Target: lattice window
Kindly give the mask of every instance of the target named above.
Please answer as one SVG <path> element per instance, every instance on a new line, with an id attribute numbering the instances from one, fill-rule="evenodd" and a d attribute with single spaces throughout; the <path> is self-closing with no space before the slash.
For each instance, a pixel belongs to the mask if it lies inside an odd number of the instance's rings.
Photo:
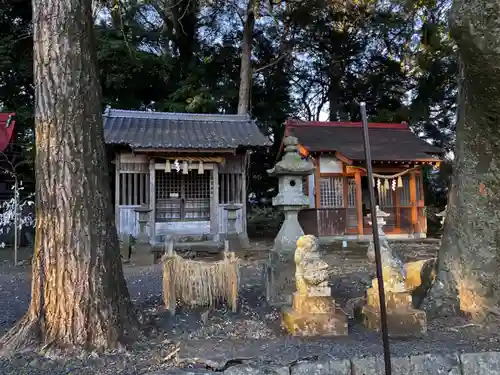
<path id="1" fill-rule="evenodd" d="M 416 197 L 417 201 L 423 200 L 421 188 L 421 180 L 422 176 L 418 174 L 415 175 L 416 189 Z"/>
<path id="2" fill-rule="evenodd" d="M 164 171 L 158 170 L 155 177 L 156 187 L 156 221 L 159 222 L 185 220 L 195 220 L 206 221 L 210 220 L 210 181 L 211 173 L 208 171 L 200 175 L 197 170 L 192 170 L 186 175 L 181 172 L 174 171 L 167 173 Z"/>
<path id="3" fill-rule="evenodd" d="M 357 228 L 357 222 L 356 197 L 356 182 L 354 177 L 347 177 L 347 198 L 348 202 L 347 203 L 348 207 L 347 212 L 347 228 Z"/>
<path id="4" fill-rule="evenodd" d="M 205 171 L 202 175 L 198 174 L 198 171 L 192 171 L 187 175 L 183 175 L 184 189 L 184 207 L 183 217 L 186 219 L 199 220 L 203 220 L 205 221 L 210 220 L 210 180 L 211 174 L 209 171 Z"/>
<path id="5" fill-rule="evenodd" d="M 230 173 L 219 173 L 219 204 L 242 203 L 242 187 L 242 174 Z"/>
<path id="6" fill-rule="evenodd" d="M 343 188 L 343 177 L 339 176 L 331 177 L 321 177 L 320 184 L 320 208 L 329 208 L 344 207 Z"/>
<path id="7" fill-rule="evenodd" d="M 389 185 L 388 189 L 385 185 L 386 181 L 382 179 L 381 182 L 380 186 L 378 188 L 378 204 L 382 207 L 393 207 L 394 205 L 394 191 L 392 188 L 392 180 L 389 180 Z"/>
<path id="8" fill-rule="evenodd" d="M 119 205 L 124 206 L 132 206 L 149 205 L 149 173 L 133 173 L 121 172 L 119 176 L 119 187 L 120 191 L 119 198 Z"/>
<path id="9" fill-rule="evenodd" d="M 354 178 L 352 177 L 347 177 L 348 189 L 348 207 L 351 208 L 355 208 L 356 206 L 356 183 Z"/>
<path id="10" fill-rule="evenodd" d="M 399 188 L 398 192 L 399 196 L 399 204 L 402 206 L 407 206 L 411 205 L 410 192 L 410 176 L 406 175 L 405 174 L 402 178 L 403 186 Z"/>

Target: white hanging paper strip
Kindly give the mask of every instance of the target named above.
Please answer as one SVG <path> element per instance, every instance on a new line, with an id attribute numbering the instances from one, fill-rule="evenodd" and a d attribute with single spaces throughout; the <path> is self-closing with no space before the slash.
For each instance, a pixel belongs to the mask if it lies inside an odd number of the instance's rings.
<path id="1" fill-rule="evenodd" d="M 203 161 L 200 160 L 198 166 L 198 174 L 204 174 L 204 170 Z"/>
<path id="2" fill-rule="evenodd" d="M 376 185 L 378 190 L 380 190 L 381 186 L 381 181 L 380 179 L 376 179 Z"/>
<path id="3" fill-rule="evenodd" d="M 180 172 L 181 168 L 179 161 L 176 159 L 174 163 L 174 166 L 177 172 Z"/>
<path id="4" fill-rule="evenodd" d="M 165 171 L 166 173 L 170 173 L 171 171 L 171 167 L 170 160 L 166 160 L 165 165 Z"/>
<path id="5" fill-rule="evenodd" d="M 401 176 L 399 176 L 397 182 L 397 186 L 398 188 L 402 188 L 403 186 L 403 181 Z"/>
<path id="6" fill-rule="evenodd" d="M 183 162 L 182 173 L 185 175 L 189 174 L 189 169 L 188 162 L 186 161 Z"/>
<path id="7" fill-rule="evenodd" d="M 396 181 L 397 180 L 393 179 L 391 184 L 392 186 L 392 190 L 395 191 L 396 189 Z"/>

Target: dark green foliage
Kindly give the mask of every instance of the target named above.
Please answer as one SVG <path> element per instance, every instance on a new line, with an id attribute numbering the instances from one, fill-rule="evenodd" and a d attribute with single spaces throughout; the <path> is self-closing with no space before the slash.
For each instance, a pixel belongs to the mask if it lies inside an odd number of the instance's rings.
<path id="1" fill-rule="evenodd" d="M 13 172 L 10 164 L 21 165 L 14 171 L 25 183 L 27 189 L 31 189 L 34 181 L 32 164 L 34 159 L 33 104 L 34 100 L 32 62 L 33 56 L 33 45 L 31 25 L 31 2 L 20 0 L 13 3 L 3 2 L 0 7 L 0 110 L 5 112 L 10 111 L 16 112 L 16 131 L 10 145 L 0 157 L 0 167 Z"/>
<path id="2" fill-rule="evenodd" d="M 372 0 L 349 2 L 328 2 L 321 0 L 307 0 L 300 2 L 289 2 L 286 7 L 269 9 L 263 1 L 254 31 L 253 56 L 254 73 L 251 94 L 251 113 L 259 120 L 263 131 L 276 141 L 273 147 L 254 151 L 251 160 L 250 192 L 258 200 L 274 195 L 275 181 L 264 172 L 275 163 L 285 120 L 292 115 L 312 119 L 359 120 L 358 101 L 367 101 L 370 120 L 393 122 L 408 121 L 414 129 L 448 149 L 453 148 L 456 62 L 452 43 L 447 35 L 445 13 L 447 2 L 427 0 L 417 2 L 395 1 L 382 5 Z M 113 3 L 96 24 L 98 58 L 103 94 L 103 105 L 127 109 L 149 108 L 162 111 L 236 113 L 238 97 L 241 31 L 240 17 L 244 17 L 245 3 L 214 2 L 211 7 L 198 0 L 166 1 L 149 0 L 144 2 L 133 1 Z M 18 114 L 18 133 L 16 142 L 21 142 L 26 156 L 30 158 L 29 145 L 33 145 L 33 114 L 31 6 L 29 1 L 19 0 L 0 7 L 0 101 L 6 110 L 15 110 Z M 434 204 L 441 205 L 442 201 L 438 198 Z"/>

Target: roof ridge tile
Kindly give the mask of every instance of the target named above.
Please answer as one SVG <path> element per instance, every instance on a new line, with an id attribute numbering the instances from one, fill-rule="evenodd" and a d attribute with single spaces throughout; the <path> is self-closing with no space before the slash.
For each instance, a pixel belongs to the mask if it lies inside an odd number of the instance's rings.
<path id="1" fill-rule="evenodd" d="M 256 122 L 249 115 L 225 114 L 193 113 L 171 112 L 148 111 L 115 109 L 107 108 L 103 115 L 106 117 L 135 118 L 145 118 L 184 121 L 202 121 L 207 122 L 211 121 L 234 122 L 240 122 L 247 121 Z"/>

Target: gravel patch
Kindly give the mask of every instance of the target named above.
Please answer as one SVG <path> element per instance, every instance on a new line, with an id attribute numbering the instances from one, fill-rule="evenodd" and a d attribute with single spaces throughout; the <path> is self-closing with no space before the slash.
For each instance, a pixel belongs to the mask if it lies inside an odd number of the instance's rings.
<path id="1" fill-rule="evenodd" d="M 366 330 L 363 326 L 351 319 L 348 337 L 333 338 L 296 338 L 286 335 L 280 328 L 280 312 L 266 304 L 262 282 L 262 266 L 265 256 L 250 256 L 243 262 L 240 307 L 236 314 L 222 307 L 208 313 L 204 310 L 181 311 L 172 318 L 161 306 L 162 275 L 160 266 L 125 266 L 125 273 L 131 295 L 140 313 L 144 337 L 131 346 L 126 353 L 112 353 L 108 354 L 86 353 L 71 359 L 58 357 L 56 352 L 48 358 L 34 354 L 20 354 L 9 360 L 0 360 L 0 374 L 38 374 L 43 375 L 76 374 L 82 375 L 99 374 L 144 374 L 173 367 L 172 359 L 165 359 L 177 347 L 179 352 L 173 358 L 183 365 L 195 367 L 207 362 L 222 366 L 229 360 L 239 358 L 256 358 L 278 364 L 286 364 L 301 358 L 326 356 L 336 359 L 377 355 L 383 352 L 380 335 Z M 475 326 L 460 318 L 430 321 L 428 335 L 422 339 L 391 339 L 391 350 L 394 356 L 403 356 L 433 352 L 471 352 L 499 349 L 499 339 L 496 333 L 500 327 L 494 326 Z M 332 247 L 326 249 L 326 257 L 342 271 L 330 280 L 337 300 L 342 306 L 352 298 L 362 296 L 374 273 L 373 266 L 366 261 L 363 247 L 343 249 Z M 23 315 L 29 303 L 30 293 L 30 275 L 27 267 L 14 269 L 1 265 L 0 270 L 0 301 L 2 308 L 0 319 L 0 333 L 8 329 Z M 409 260 L 435 256 L 437 246 L 398 244 L 396 250 Z"/>

